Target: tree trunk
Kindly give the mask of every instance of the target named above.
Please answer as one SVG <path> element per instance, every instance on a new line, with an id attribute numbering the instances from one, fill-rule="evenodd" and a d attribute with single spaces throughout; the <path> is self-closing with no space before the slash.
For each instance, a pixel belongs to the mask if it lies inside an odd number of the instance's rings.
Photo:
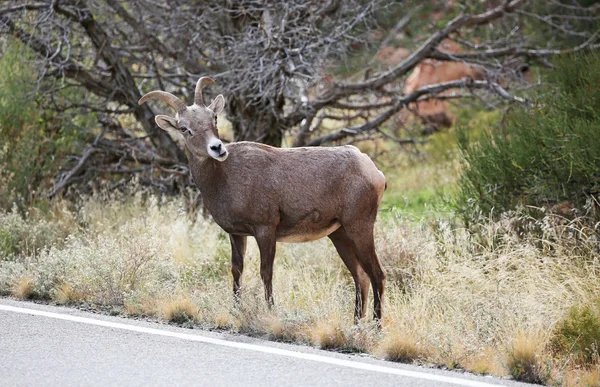
<path id="1" fill-rule="evenodd" d="M 281 147 L 285 128 L 282 127 L 280 118 L 283 114 L 283 97 L 277 102 L 267 104 L 267 106 L 261 105 L 247 104 L 243 99 L 239 98 L 231 97 L 228 106 L 228 118 L 232 123 L 235 141 L 254 141 L 277 147 Z"/>
<path id="2" fill-rule="evenodd" d="M 88 5 L 84 2 L 77 3 L 80 13 L 75 16 L 57 7 L 57 11 L 64 14 L 68 17 L 76 19 L 84 29 L 91 40 L 98 53 L 107 64 L 109 65 L 113 80 L 117 86 L 115 89 L 115 99 L 135 109 L 134 113 L 136 118 L 140 123 L 154 145 L 161 153 L 165 153 L 171 158 L 182 162 L 186 160 L 185 154 L 177 145 L 168 134 L 163 131 L 158 129 L 154 121 L 154 113 L 147 105 L 139 106 L 138 101 L 142 97 L 129 70 L 122 61 L 121 55 L 113 49 L 109 43 L 111 40 L 106 33 L 97 22 Z"/>

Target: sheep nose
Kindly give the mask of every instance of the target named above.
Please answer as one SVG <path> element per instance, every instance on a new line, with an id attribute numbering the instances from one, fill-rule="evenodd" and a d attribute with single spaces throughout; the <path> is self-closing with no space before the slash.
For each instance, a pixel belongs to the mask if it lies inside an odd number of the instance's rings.
<path id="1" fill-rule="evenodd" d="M 210 146 L 210 149 L 216 152 L 219 152 L 220 153 L 222 145 L 220 142 L 219 144 Z"/>

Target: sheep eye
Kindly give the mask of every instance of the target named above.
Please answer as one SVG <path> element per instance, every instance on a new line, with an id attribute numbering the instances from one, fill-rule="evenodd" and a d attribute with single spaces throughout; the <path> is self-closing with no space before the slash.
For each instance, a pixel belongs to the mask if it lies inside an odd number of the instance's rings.
<path id="1" fill-rule="evenodd" d="M 179 129 L 181 133 L 184 133 L 189 130 L 188 129 L 187 127 L 180 127 Z"/>

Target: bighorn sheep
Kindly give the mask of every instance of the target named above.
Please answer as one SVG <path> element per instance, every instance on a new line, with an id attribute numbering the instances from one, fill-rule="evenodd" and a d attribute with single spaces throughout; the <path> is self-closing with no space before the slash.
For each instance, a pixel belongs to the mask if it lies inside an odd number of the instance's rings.
<path id="1" fill-rule="evenodd" d="M 369 158 L 353 146 L 301 148 L 282 149 L 253 142 L 237 142 L 224 145 L 219 138 L 216 124 L 218 115 L 224 108 L 224 96 L 218 95 L 208 107 L 203 104 L 202 87 L 215 81 L 203 76 L 196 84 L 194 105 L 188 106 L 174 95 L 164 91 L 153 91 L 140 98 L 139 105 L 151 99 L 160 99 L 176 110 L 175 117 L 157 115 L 154 120 L 162 130 L 177 130 L 185 136 L 185 149 L 194 181 L 201 192 L 204 204 L 216 223 L 229 234 L 232 250 L 233 296 L 239 295 L 247 235 L 256 238 L 260 253 L 260 273 L 264 284 L 266 300 L 272 306 L 272 272 L 277 242 L 306 242 L 328 236 L 352 275 L 356 286 L 355 321 L 365 316 L 370 281 L 374 294 L 374 319 L 381 319 L 385 276 L 375 251 L 373 231 L 378 209 L 386 184 L 384 176 Z"/>

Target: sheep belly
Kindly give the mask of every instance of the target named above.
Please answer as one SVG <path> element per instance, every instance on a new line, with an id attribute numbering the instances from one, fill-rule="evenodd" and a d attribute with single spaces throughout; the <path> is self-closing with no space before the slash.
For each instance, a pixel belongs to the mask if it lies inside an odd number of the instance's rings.
<path id="1" fill-rule="evenodd" d="M 277 242 L 292 243 L 297 243 L 313 241 L 324 237 L 330 234 L 339 228 L 341 225 L 337 220 L 326 227 L 317 230 L 297 229 L 290 230 L 285 234 L 287 235 L 277 236 Z"/>

